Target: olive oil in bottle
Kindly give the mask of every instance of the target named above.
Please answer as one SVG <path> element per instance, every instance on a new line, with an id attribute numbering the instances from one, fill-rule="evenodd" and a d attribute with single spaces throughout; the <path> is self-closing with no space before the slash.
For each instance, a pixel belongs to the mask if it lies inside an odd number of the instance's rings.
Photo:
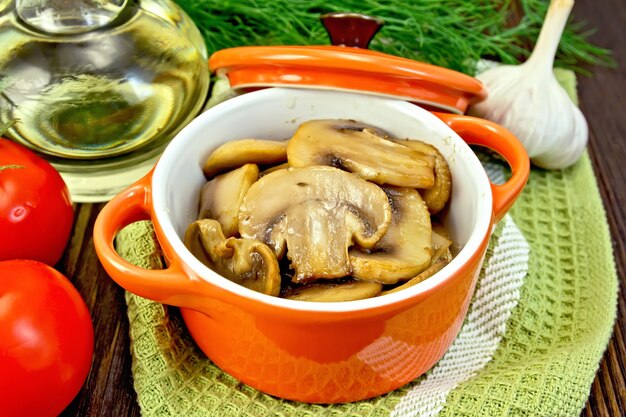
<path id="1" fill-rule="evenodd" d="M 199 112 L 205 100 L 209 82 L 206 49 L 197 29 L 187 15 L 169 0 L 90 0 L 30 0 L 0 1 L 0 123 L 14 122 L 7 133 L 10 138 L 31 148 L 50 160 L 64 174 L 74 176 L 76 181 L 82 183 L 90 176 L 98 177 L 105 188 L 107 171 L 115 172 L 116 181 L 123 177 L 125 166 L 130 172 L 141 162 L 154 159 L 170 139 Z M 85 194 L 98 195 L 98 190 L 86 190 Z"/>

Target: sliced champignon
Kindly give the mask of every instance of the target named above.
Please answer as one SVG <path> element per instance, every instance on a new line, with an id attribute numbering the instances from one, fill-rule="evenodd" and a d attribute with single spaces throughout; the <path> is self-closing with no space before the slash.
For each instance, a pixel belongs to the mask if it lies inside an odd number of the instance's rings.
<path id="1" fill-rule="evenodd" d="M 365 251 L 355 248 L 350 249 L 350 261 L 353 269 L 352 276 L 359 279 L 375 281 L 387 284 L 394 284 L 401 280 L 409 279 L 427 268 L 431 261 L 432 252 L 431 245 L 431 225 L 430 216 L 427 208 L 419 194 L 414 188 L 394 187 L 382 187 L 388 197 L 392 212 L 392 220 L 387 231 L 371 250 Z"/>
<path id="2" fill-rule="evenodd" d="M 318 282 L 304 285 L 300 287 L 290 289 L 284 296 L 284 298 L 301 301 L 320 302 L 331 302 L 354 301 L 374 297 L 380 293 L 382 289 L 382 284 L 374 282 L 366 281 L 351 280 L 337 283 L 331 282 Z"/>
<path id="3" fill-rule="evenodd" d="M 403 284 L 399 286 L 393 288 L 389 290 L 383 291 L 379 293 L 380 296 L 392 293 L 398 292 L 411 287 L 429 278 L 442 269 L 448 262 L 443 259 L 439 259 L 419 274 Z"/>
<path id="4" fill-rule="evenodd" d="M 206 218 L 218 220 L 225 236 L 229 237 L 238 235 L 238 218 L 239 208 L 245 194 L 253 183 L 259 178 L 259 170 L 256 164 L 246 164 L 239 168 L 217 176 L 205 184 L 201 190 L 200 207 L 198 219 L 204 219 Z"/>
<path id="5" fill-rule="evenodd" d="M 303 167 L 317 165 L 329 165 L 349 171 L 362 178 L 380 184 L 422 188 L 431 187 L 434 183 L 434 157 L 432 156 L 378 136 L 379 132 L 367 125 L 349 120 L 315 120 L 302 123 L 288 143 L 287 152 L 289 164 L 294 167 Z"/>
<path id="6" fill-rule="evenodd" d="M 418 140 L 396 140 L 395 142 L 435 157 L 434 167 L 435 177 L 433 186 L 429 188 L 419 190 L 419 191 L 431 214 L 437 214 L 445 207 L 450 197 L 452 185 L 451 178 L 451 173 L 447 162 L 444 156 L 433 146 Z"/>
<path id="7" fill-rule="evenodd" d="M 438 225 L 433 225 L 432 240 L 433 256 L 429 266 L 423 271 L 403 284 L 389 290 L 383 291 L 378 295 L 383 295 L 397 292 L 413 286 L 429 278 L 438 272 L 452 260 L 452 255 L 450 249 L 452 242 L 448 237 L 442 226 Z"/>
<path id="8" fill-rule="evenodd" d="M 279 296 L 281 281 L 278 262 L 272 250 L 266 245 L 260 241 L 249 239 L 225 238 L 218 221 L 211 219 L 203 219 L 191 223 L 185 233 L 184 242 L 188 249 L 203 263 L 208 267 L 226 278 L 232 281 L 255 291 L 274 296 Z"/>
<path id="9" fill-rule="evenodd" d="M 277 164 L 287 161 L 286 151 L 287 149 L 287 141 L 278 141 L 255 139 L 241 139 L 239 140 L 227 142 L 215 149 L 209 156 L 204 164 L 203 171 L 206 177 L 210 178 L 223 171 L 239 167 L 247 163 L 262 164 Z"/>
<path id="10" fill-rule="evenodd" d="M 266 242 L 273 249 L 280 260 L 286 252 L 295 273 L 293 282 L 303 282 L 318 278 L 336 278 L 348 275 L 352 272 L 347 249 L 354 244 L 371 249 L 386 231 L 391 219 L 391 209 L 385 192 L 378 186 L 339 169 L 322 166 L 304 168 L 292 168 L 276 171 L 261 178 L 251 186 L 240 208 L 239 229 L 241 236 Z"/>
<path id="11" fill-rule="evenodd" d="M 262 177 L 280 169 L 286 169 L 290 167 L 288 163 L 287 162 L 280 164 L 271 166 L 265 169 L 259 173 L 259 177 Z"/>
<path id="12" fill-rule="evenodd" d="M 432 239 L 433 257 L 433 261 L 442 258 L 449 262 L 452 258 L 450 249 L 452 245 L 452 242 L 447 234 L 446 230 L 441 225 L 437 224 L 433 224 L 432 231 Z"/>

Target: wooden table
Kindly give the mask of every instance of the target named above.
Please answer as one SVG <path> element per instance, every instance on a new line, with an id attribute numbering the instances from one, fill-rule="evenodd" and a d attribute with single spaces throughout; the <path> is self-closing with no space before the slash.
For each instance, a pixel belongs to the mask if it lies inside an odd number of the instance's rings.
<path id="1" fill-rule="evenodd" d="M 593 77 L 579 79 L 580 105 L 589 122 L 590 132 L 589 147 L 611 230 L 621 290 L 619 298 L 618 317 L 613 336 L 591 389 L 591 394 L 582 416 L 626 416 L 626 352 L 624 336 L 626 332 L 626 300 L 624 293 L 626 282 L 626 221 L 624 211 L 626 202 L 626 66 L 617 69 L 593 68 Z M 95 253 L 91 234 L 94 222 L 102 204 L 78 204 L 76 210 L 76 222 L 68 249 L 58 268 L 69 277 L 83 296 L 92 314 L 95 333 L 95 352 L 91 371 L 82 390 L 62 415 L 67 416 L 139 416 L 139 410 L 132 384 L 131 361 L 129 350 L 129 329 L 123 290 L 112 281 L 100 266 Z M 598 33 L 591 38 L 595 43 L 613 50 L 617 62 L 626 64 L 626 3 L 622 0 L 605 0 L 599 1 L 581 0 L 575 5 L 574 16 L 587 20 L 590 26 L 598 28 Z"/>

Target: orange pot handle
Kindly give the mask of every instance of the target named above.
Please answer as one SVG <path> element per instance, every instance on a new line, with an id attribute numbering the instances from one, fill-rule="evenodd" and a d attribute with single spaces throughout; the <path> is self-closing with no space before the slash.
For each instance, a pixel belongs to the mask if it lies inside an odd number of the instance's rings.
<path id="1" fill-rule="evenodd" d="M 98 216 L 95 223 L 93 232 L 95 249 L 104 268 L 114 281 L 127 290 L 142 297 L 166 304 L 182 307 L 193 308 L 199 301 L 197 296 L 202 294 L 201 282 L 189 279 L 185 274 L 182 267 L 174 258 L 166 269 L 158 270 L 150 270 L 138 267 L 121 258 L 114 248 L 114 239 L 119 231 L 126 226 L 136 221 L 151 219 L 151 185 L 152 171 L 136 183 L 120 193 L 107 203 Z"/>
<path id="2" fill-rule="evenodd" d="M 496 222 L 502 218 L 513 204 L 521 192 L 527 181 L 530 173 L 530 165 L 529 158 L 523 146 L 515 136 L 507 129 L 495 123 L 479 118 L 463 115 L 432 112 L 463 138 L 465 142 L 471 145 L 478 145 L 486 147 L 500 154 L 508 163 L 512 171 L 512 176 L 504 184 L 498 185 L 491 183 L 493 197 L 493 214 Z"/>

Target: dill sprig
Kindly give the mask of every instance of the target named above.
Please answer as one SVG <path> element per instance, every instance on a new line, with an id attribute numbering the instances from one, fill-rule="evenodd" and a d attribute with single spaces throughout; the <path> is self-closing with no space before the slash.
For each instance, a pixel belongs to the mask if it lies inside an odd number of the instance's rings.
<path id="1" fill-rule="evenodd" d="M 202 33 L 210 53 L 224 48 L 247 45 L 296 45 L 329 44 L 328 36 L 319 19 L 319 15 L 330 12 L 356 12 L 380 18 L 386 23 L 370 44 L 371 49 L 447 67 L 469 74 L 474 74 L 476 63 L 482 58 L 490 58 L 504 63 L 517 64 L 526 59 L 536 40 L 548 6 L 547 0 L 347 0 L 300 0 L 177 0 L 178 4 L 190 15 Z M 562 37 L 555 65 L 585 74 L 589 65 L 614 65 L 609 51 L 590 43 L 588 38 L 591 33 L 583 22 L 575 22 L 570 19 Z M 522 17 L 511 23 L 516 15 Z"/>

